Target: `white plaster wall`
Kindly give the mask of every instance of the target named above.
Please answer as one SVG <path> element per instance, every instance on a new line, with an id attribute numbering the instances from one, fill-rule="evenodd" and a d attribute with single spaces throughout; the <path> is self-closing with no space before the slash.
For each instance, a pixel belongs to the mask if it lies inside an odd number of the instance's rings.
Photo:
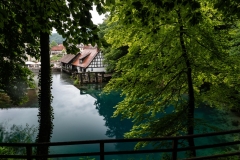
<path id="1" fill-rule="evenodd" d="M 104 68 L 93 68 L 93 71 L 90 69 L 92 68 L 87 68 L 86 71 L 87 73 L 88 71 L 91 72 L 106 72 L 106 69 Z"/>
<path id="2" fill-rule="evenodd" d="M 77 67 L 78 73 L 80 73 L 80 67 Z"/>

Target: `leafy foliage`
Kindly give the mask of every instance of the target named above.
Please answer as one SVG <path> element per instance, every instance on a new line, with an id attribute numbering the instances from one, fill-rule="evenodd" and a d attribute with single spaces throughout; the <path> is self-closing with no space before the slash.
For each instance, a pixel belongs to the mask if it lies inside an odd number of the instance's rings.
<path id="1" fill-rule="evenodd" d="M 225 16 L 225 17 L 223 18 L 230 20 L 228 19 L 233 20 L 237 17 L 240 17 L 239 8 L 239 2 L 236 0 L 216 0 L 215 3 L 214 7 L 222 11 L 223 11 L 223 12 Z"/>
<path id="2" fill-rule="evenodd" d="M 213 3 L 206 1 L 147 1 L 139 0 L 141 1 L 116 1 L 114 5 L 110 5 L 111 16 L 107 25 L 110 26 L 105 35 L 107 42 L 115 49 L 126 46 L 129 46 L 127 55 L 121 56 L 115 52 L 120 57 L 116 63 L 115 69 L 118 75 L 112 79 L 105 89 L 106 93 L 112 90 L 122 90 L 122 95 L 126 96 L 123 101 L 118 104 L 114 116 L 121 115 L 125 118 L 133 118 L 135 123 L 131 131 L 125 135 L 127 138 L 134 137 L 156 137 L 189 134 L 192 129 L 198 127 L 197 121 L 194 121 L 193 112 L 188 109 L 192 107 L 197 108 L 202 101 L 207 105 L 221 109 L 228 109 L 238 106 L 239 94 L 239 84 L 237 80 L 239 77 L 239 60 L 236 56 L 228 54 L 231 46 L 228 40 L 233 36 L 230 33 L 230 28 L 219 29 L 220 26 L 228 26 L 230 22 L 221 20 L 224 18 L 221 13 L 213 7 Z M 110 53 L 112 57 L 115 57 L 114 53 Z"/>
<path id="3" fill-rule="evenodd" d="M 101 48 L 103 52 L 104 56 L 104 64 L 105 62 L 107 72 L 112 73 L 116 72 L 115 71 L 116 66 L 118 59 L 127 54 L 128 50 L 128 46 L 123 46 L 116 49 L 111 47 L 111 45 L 110 44 L 106 42 L 105 35 L 109 30 L 110 29 L 116 24 L 114 23 L 110 25 L 107 25 L 109 19 L 107 16 L 105 20 L 102 24 L 99 25 L 99 29 L 100 31 L 98 32 L 99 38 L 101 41 L 102 48 Z"/>
<path id="4" fill-rule="evenodd" d="M 5 108 L 9 106 L 10 105 L 10 101 L 11 101 L 9 96 L 5 93 L 4 92 L 0 92 L 0 104 L 1 108 Z"/>
<path id="5" fill-rule="evenodd" d="M 50 46 L 50 48 L 54 46 L 55 46 L 59 45 L 54 41 L 51 41 Z"/>
<path id="6" fill-rule="evenodd" d="M 27 20 L 20 17 L 26 14 L 20 10 L 17 5 L 14 5 L 14 2 L 2 1 L 0 4 L 0 14 L 5 16 L 1 17 L 0 28 L 0 39 L 1 43 L 0 48 L 0 89 L 9 95 L 11 99 L 13 104 L 19 104 L 23 103 L 26 99 L 26 87 L 33 85 L 32 74 L 28 69 L 24 67 L 25 63 L 24 62 L 27 58 L 25 54 L 26 53 L 35 58 L 39 58 L 38 51 L 39 53 L 38 41 L 32 34 L 28 32 L 28 28 L 23 26 L 25 25 Z"/>
<path id="7" fill-rule="evenodd" d="M 61 59 L 63 55 L 61 54 L 56 54 L 58 55 L 54 55 L 49 59 L 52 61 L 57 61 Z"/>
<path id="8" fill-rule="evenodd" d="M 239 28 L 240 26 L 239 21 L 238 23 L 231 32 L 232 37 L 231 38 L 230 43 L 232 47 L 231 46 L 230 53 L 232 55 L 239 56 L 240 54 L 240 50 L 239 46 L 240 42 L 240 32 Z"/>
<path id="9" fill-rule="evenodd" d="M 36 127 L 27 125 L 27 123 L 25 127 L 21 126 L 14 125 L 8 129 L 7 130 L 2 122 L 0 125 L 0 142 L 5 143 L 30 143 L 34 142 L 34 140 L 36 133 Z M 25 152 L 25 148 L 13 147 L 0 147 L 0 154 L 3 155 L 7 155 L 26 154 Z"/>

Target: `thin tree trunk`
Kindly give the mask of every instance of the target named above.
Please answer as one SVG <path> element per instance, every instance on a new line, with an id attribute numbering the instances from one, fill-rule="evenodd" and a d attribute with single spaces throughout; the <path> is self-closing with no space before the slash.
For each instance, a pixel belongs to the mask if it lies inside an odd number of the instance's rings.
<path id="1" fill-rule="evenodd" d="M 51 135 L 52 131 L 52 122 L 53 116 L 51 104 L 51 97 L 52 99 L 51 92 L 51 76 L 50 65 L 49 44 L 49 34 L 47 33 L 41 32 L 40 34 L 40 38 L 41 58 L 41 69 L 39 81 L 41 89 L 39 93 L 39 132 L 37 138 L 37 142 L 50 142 Z M 37 148 L 37 154 L 40 155 L 47 155 L 48 153 L 48 147 L 47 147 L 42 146 Z M 43 159 L 48 159 L 46 158 L 40 158 Z"/>
<path id="2" fill-rule="evenodd" d="M 186 48 L 183 35 L 184 35 L 184 29 L 182 24 L 180 12 L 178 10 L 178 15 L 180 26 L 180 35 L 179 35 L 181 47 L 182 49 L 182 54 L 185 60 L 186 65 L 187 69 L 187 73 L 188 91 L 189 98 L 188 102 L 187 117 L 187 129 L 188 135 L 193 135 L 194 133 L 194 110 L 195 106 L 194 92 L 192 78 L 192 71 L 190 61 L 188 57 Z M 194 147 L 195 146 L 193 137 L 187 140 L 189 141 L 188 142 L 190 147 Z M 192 149 L 190 154 L 192 155 L 190 156 L 196 157 L 196 150 L 194 149 Z"/>

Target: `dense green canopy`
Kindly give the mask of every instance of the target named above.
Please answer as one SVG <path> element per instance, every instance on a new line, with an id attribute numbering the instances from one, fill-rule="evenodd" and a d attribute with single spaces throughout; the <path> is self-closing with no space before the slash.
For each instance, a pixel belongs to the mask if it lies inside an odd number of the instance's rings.
<path id="1" fill-rule="evenodd" d="M 105 89 L 106 92 L 113 90 L 121 90 L 125 97 L 123 101 L 117 105 L 114 115 L 121 115 L 125 118 L 133 118 L 135 123 L 131 131 L 124 136 L 129 137 L 153 137 L 170 136 L 186 134 L 194 134 L 194 129 L 197 129 L 199 123 L 194 117 L 194 110 L 202 103 L 209 106 L 224 109 L 229 109 L 233 107 L 238 107 L 239 97 L 239 60 L 237 56 L 229 53 L 232 47 L 233 29 L 238 29 L 233 22 L 222 14 L 222 12 L 214 8 L 215 3 L 207 1 L 179 0 L 181 1 L 146 1 L 142 0 L 136 1 L 133 0 L 121 1 L 116 0 L 114 5 L 107 6 L 111 13 L 106 22 L 109 27 L 106 29 L 105 38 L 112 47 L 111 51 L 106 53 L 109 62 L 116 63 L 116 73 L 114 78 L 110 82 Z M 122 55 L 112 51 L 127 46 L 129 53 Z M 115 53 L 121 56 L 116 59 L 111 57 L 116 57 Z M 193 141 L 189 141 L 190 146 L 194 145 Z M 168 114 L 162 114 L 167 112 L 168 109 Z"/>
<path id="2" fill-rule="evenodd" d="M 9 95 L 11 99 L 13 104 L 17 104 L 22 103 L 22 100 L 26 99 L 26 95 L 25 95 L 27 87 L 32 87 L 33 84 L 31 80 L 31 73 L 28 69 L 24 67 L 25 65 L 24 61 L 27 58 L 25 52 L 32 56 L 37 58 L 40 56 L 35 53 L 39 53 L 39 42 L 32 34 L 28 32 L 28 28 L 23 25 L 27 23 L 27 20 L 22 18 L 26 14 L 21 10 L 20 10 L 18 5 L 13 5 L 12 2 L 2 1 L 0 4 L 1 21 L 0 22 L 0 55 L 0 90 L 1 90 Z"/>

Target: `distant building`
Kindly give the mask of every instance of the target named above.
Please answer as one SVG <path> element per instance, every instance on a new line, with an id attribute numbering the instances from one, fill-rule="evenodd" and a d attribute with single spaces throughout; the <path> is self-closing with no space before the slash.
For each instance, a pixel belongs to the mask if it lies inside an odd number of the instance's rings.
<path id="1" fill-rule="evenodd" d="M 77 73 L 86 72 L 106 72 L 105 65 L 104 67 L 103 60 L 103 55 L 101 51 L 97 48 L 97 46 L 94 47 L 90 45 L 86 45 L 88 46 L 80 46 L 84 49 L 81 52 L 76 55 L 70 54 L 68 54 L 64 56 L 60 59 L 63 69 L 69 70 L 73 72 L 79 72 Z"/>
<path id="2" fill-rule="evenodd" d="M 74 60 L 72 63 L 73 67 L 78 73 L 81 72 L 106 72 L 105 65 L 104 67 L 103 61 L 103 57 L 102 53 L 97 47 L 93 47 L 93 48 L 84 49 Z"/>
<path id="3" fill-rule="evenodd" d="M 50 55 L 63 54 L 67 53 L 66 52 L 66 48 L 62 45 L 64 44 L 60 44 L 57 46 L 53 46 L 50 51 Z"/>
<path id="4" fill-rule="evenodd" d="M 29 56 L 31 55 L 26 54 L 27 60 L 24 61 L 38 62 L 41 61 L 39 60 L 34 57 Z"/>
<path id="5" fill-rule="evenodd" d="M 59 60 L 61 64 L 62 68 L 62 69 L 72 72 L 73 70 L 72 64 L 71 63 L 73 62 L 74 58 L 78 56 L 78 53 L 77 55 L 71 54 L 67 54 L 65 55 Z"/>

